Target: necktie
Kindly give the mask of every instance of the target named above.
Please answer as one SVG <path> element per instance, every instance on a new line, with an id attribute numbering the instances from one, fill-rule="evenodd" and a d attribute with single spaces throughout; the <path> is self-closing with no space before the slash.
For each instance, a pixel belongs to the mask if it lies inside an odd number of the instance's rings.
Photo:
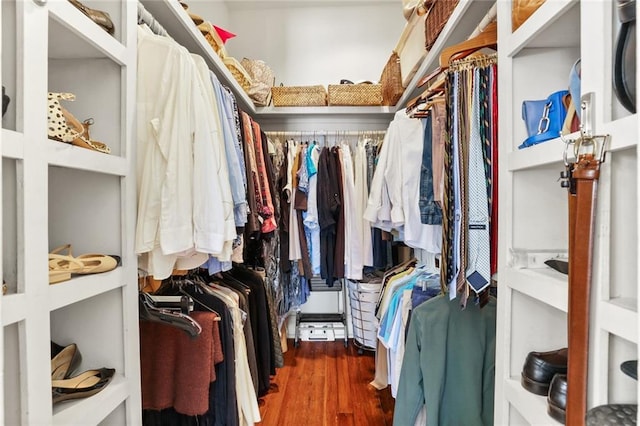
<path id="1" fill-rule="evenodd" d="M 490 250 L 489 227 L 489 214 L 485 167 L 484 162 L 482 138 L 480 134 L 480 107 L 479 96 L 480 88 L 479 81 L 481 76 L 477 68 L 474 73 L 473 95 L 471 109 L 471 115 L 469 149 L 469 175 L 468 198 L 469 205 L 468 216 L 469 220 L 468 233 L 468 253 L 466 275 L 468 283 L 477 294 L 490 284 Z"/>

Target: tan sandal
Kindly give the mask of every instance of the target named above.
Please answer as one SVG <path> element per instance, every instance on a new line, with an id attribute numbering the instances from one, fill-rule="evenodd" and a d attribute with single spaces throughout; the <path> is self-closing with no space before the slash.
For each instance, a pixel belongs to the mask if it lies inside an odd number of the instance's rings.
<path id="1" fill-rule="evenodd" d="M 77 257 L 73 257 L 71 244 L 67 244 L 54 249 L 49 254 L 49 267 L 50 271 L 54 271 L 62 274 L 64 272 L 76 274 L 93 274 L 111 271 L 117 267 L 118 261 L 113 257 L 101 254 L 84 254 Z M 67 255 L 59 254 L 65 250 L 67 251 Z"/>
<path id="2" fill-rule="evenodd" d="M 88 130 L 90 125 L 93 124 L 93 119 L 89 119 L 82 123 L 60 104 L 60 100 L 66 100 L 71 101 L 75 100 L 75 96 L 71 93 L 60 93 L 48 92 L 48 137 L 61 142 L 70 143 L 76 146 L 108 154 L 111 152 L 109 147 L 104 143 L 96 141 L 90 139 Z"/>

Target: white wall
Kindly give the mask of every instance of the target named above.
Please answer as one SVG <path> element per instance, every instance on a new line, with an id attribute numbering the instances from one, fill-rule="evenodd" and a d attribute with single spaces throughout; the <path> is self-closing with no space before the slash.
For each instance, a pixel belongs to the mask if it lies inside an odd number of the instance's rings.
<path id="1" fill-rule="evenodd" d="M 288 85 L 338 84 L 343 77 L 352 81 L 365 80 L 378 80 L 385 65 L 402 32 L 406 22 L 402 16 L 402 1 L 297 1 L 233 1 L 227 3 L 229 22 L 227 29 L 238 36 L 228 41 L 226 46 L 229 54 L 240 60 L 244 57 L 265 60 L 275 73 L 277 86 L 281 83 Z M 206 4 L 198 1 L 197 6 Z"/>

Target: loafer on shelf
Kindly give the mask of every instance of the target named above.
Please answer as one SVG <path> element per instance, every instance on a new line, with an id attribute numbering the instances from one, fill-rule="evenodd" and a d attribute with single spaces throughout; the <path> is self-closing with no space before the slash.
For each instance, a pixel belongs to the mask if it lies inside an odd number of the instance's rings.
<path id="1" fill-rule="evenodd" d="M 83 4 L 77 0 L 69 0 L 70 3 L 88 17 L 95 23 L 111 35 L 114 35 L 115 30 L 115 26 L 108 13 L 100 10 L 90 8 Z"/>
<path id="2" fill-rule="evenodd" d="M 548 407 L 547 411 L 550 416 L 557 421 L 565 425 L 566 417 L 567 387 L 567 378 L 566 374 L 558 374 L 553 377 L 550 385 L 547 399 Z"/>
<path id="3" fill-rule="evenodd" d="M 521 375 L 521 384 L 527 390 L 535 394 L 544 396 L 548 394 L 551 381 L 556 374 L 566 374 L 567 370 L 568 351 L 566 347 L 561 349 L 545 352 L 530 352 L 526 358 Z"/>
<path id="4" fill-rule="evenodd" d="M 79 367 L 82 357 L 80 352 L 76 344 L 72 344 L 65 346 L 61 346 L 51 340 L 51 380 L 59 380 L 66 379 Z"/>

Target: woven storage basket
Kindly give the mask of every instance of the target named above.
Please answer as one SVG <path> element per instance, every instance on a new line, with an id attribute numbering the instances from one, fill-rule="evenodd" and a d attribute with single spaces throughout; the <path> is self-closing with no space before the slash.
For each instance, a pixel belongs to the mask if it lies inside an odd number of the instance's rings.
<path id="1" fill-rule="evenodd" d="M 383 100 L 382 93 L 382 84 L 341 84 L 337 85 L 328 85 L 328 105 L 355 106 L 377 106 L 381 105 Z"/>
<path id="2" fill-rule="evenodd" d="M 382 105 L 388 106 L 395 105 L 403 94 L 404 90 L 402 79 L 401 67 L 399 55 L 394 50 L 383 70 L 382 74 L 380 78 L 382 97 Z"/>
<path id="3" fill-rule="evenodd" d="M 428 52 L 431 49 L 440 33 L 444 27 L 459 1 L 460 0 L 438 0 L 433 2 L 433 5 L 429 11 L 425 21 L 425 46 Z"/>
<path id="4" fill-rule="evenodd" d="M 250 76 L 241 64 L 241 63 L 231 56 L 223 58 L 223 62 L 229 70 L 237 82 L 240 84 L 244 91 L 248 93 L 252 85 L 252 80 Z"/>
<path id="5" fill-rule="evenodd" d="M 512 0 L 512 31 L 516 31 L 539 7 L 543 4 L 545 0 Z"/>
<path id="6" fill-rule="evenodd" d="M 324 86 L 317 85 L 315 86 L 276 86 L 272 87 L 272 97 L 274 106 L 325 106 L 327 103 L 327 94 Z"/>
<path id="7" fill-rule="evenodd" d="M 197 26 L 198 28 L 218 56 L 223 59 L 228 56 L 224 44 L 222 40 L 213 26 L 210 22 L 204 22 Z"/>

